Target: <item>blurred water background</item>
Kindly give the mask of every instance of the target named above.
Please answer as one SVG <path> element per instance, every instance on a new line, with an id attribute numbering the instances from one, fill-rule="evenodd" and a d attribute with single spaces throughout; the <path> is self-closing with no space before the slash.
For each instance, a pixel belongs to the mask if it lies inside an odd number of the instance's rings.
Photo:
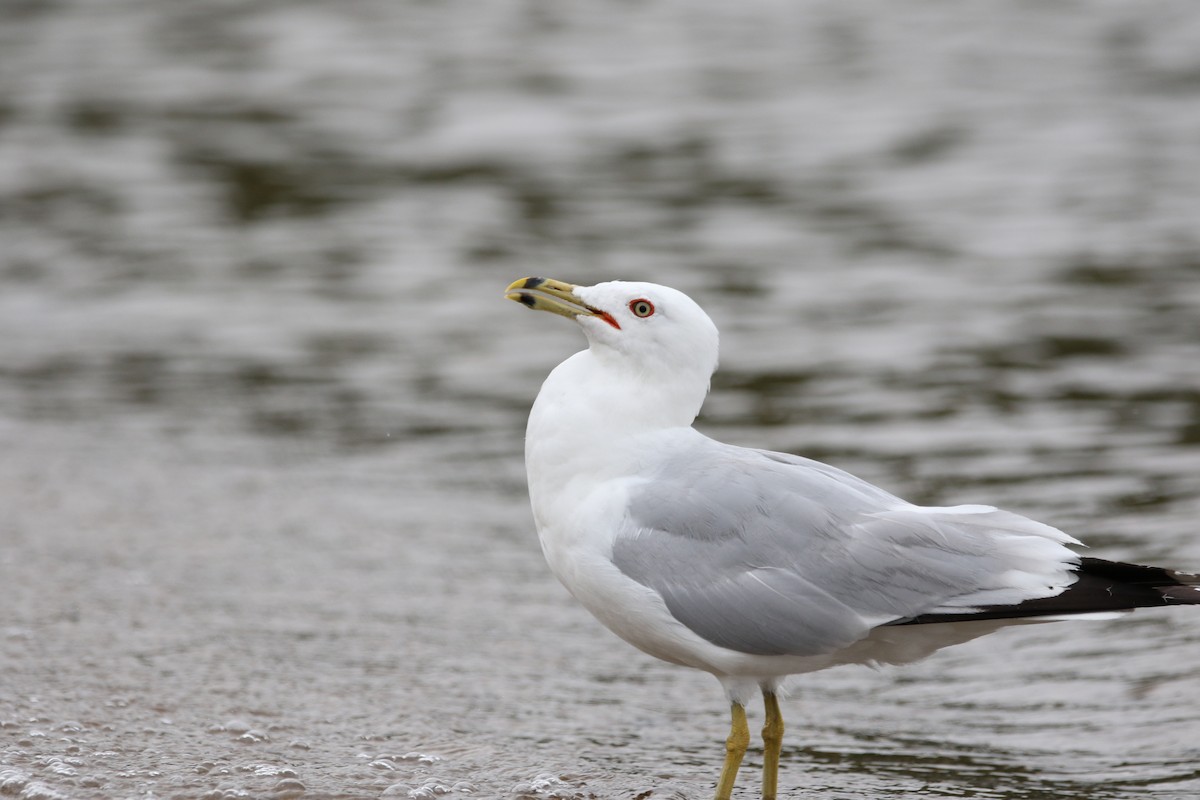
<path id="1" fill-rule="evenodd" d="M 676 285 L 703 303 L 723 330 L 722 369 L 699 425 L 717 438 L 822 457 L 920 503 L 990 502 L 1048 521 L 1086 539 L 1093 555 L 1200 569 L 1200 16 L 1193 2 L 903 3 L 492 0 L 302 2 L 5 0 L 0 30 L 0 791 L 19 798 L 708 797 L 719 766 L 728 710 L 713 679 L 656 662 L 619 643 L 567 597 L 542 564 L 526 501 L 521 451 L 525 414 L 545 373 L 583 341 L 568 322 L 528 314 L 501 297 L 510 280 L 535 273 L 581 283 L 628 277 Z M 789 703 L 781 789 L 811 797 L 1139 798 L 1200 796 L 1200 617 L 1183 609 L 1006 631 L 899 670 L 844 669 L 806 677 Z M 750 752 L 740 796 L 755 797 L 760 752 Z"/>

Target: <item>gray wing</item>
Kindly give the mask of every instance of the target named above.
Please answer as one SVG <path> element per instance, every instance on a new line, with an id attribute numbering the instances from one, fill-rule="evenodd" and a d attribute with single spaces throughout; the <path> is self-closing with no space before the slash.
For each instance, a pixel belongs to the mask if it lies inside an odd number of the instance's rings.
<path id="1" fill-rule="evenodd" d="M 917 507 L 833 467 L 800 457 L 733 447 L 705 439 L 663 464 L 659 473 L 631 490 L 628 529 L 614 544 L 613 561 L 624 574 L 660 593 L 673 616 L 707 641 L 741 652 L 764 655 L 814 655 L 832 652 L 865 636 L 873 627 L 931 613 L 960 612 L 1060 593 L 1073 579 L 1069 566 L 1079 561 L 1063 544 L 1074 540 L 1051 527 L 983 505 L 938 509 Z"/>

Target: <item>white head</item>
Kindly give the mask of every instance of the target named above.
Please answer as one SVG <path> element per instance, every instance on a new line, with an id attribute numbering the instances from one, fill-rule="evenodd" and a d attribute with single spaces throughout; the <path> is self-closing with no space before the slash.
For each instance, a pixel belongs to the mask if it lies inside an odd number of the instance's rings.
<path id="1" fill-rule="evenodd" d="M 702 374 L 706 382 L 716 368 L 718 355 L 718 331 L 709 316 L 688 296 L 673 288 L 646 282 L 611 281 L 590 286 L 577 286 L 550 279 L 525 278 L 510 285 L 506 296 L 533 309 L 549 311 L 576 319 L 583 329 L 596 356 L 605 361 L 617 357 L 643 370 L 687 371 Z"/>
<path id="2" fill-rule="evenodd" d="M 544 278 L 526 278 L 509 285 L 506 297 L 536 310 L 543 310 L 575 319 L 585 331 L 594 360 L 640 390 L 646 397 L 657 392 L 673 405 L 690 406 L 691 417 L 699 410 L 718 360 L 718 330 L 706 313 L 690 297 L 674 289 L 653 283 L 613 281 L 590 286 L 579 286 Z"/>
<path id="3" fill-rule="evenodd" d="M 718 356 L 718 331 L 711 319 L 690 297 L 675 289 L 651 283 L 612 281 L 588 287 L 576 287 L 575 294 L 589 306 L 606 312 L 608 316 L 581 316 L 577 318 L 598 357 L 603 357 L 610 350 L 646 369 L 685 369 L 703 374 L 706 382 L 716 368 Z"/>

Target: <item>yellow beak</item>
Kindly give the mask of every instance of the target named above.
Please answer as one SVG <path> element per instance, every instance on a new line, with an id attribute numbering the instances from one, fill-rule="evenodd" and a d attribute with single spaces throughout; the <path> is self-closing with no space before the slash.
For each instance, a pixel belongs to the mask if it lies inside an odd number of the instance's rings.
<path id="1" fill-rule="evenodd" d="M 505 297 L 522 304 L 531 309 L 546 311 L 571 318 L 582 316 L 595 316 L 603 318 L 611 324 L 615 324 L 610 315 L 583 302 L 575 293 L 576 286 L 562 281 L 537 277 L 527 277 L 514 282 L 507 287 Z"/>

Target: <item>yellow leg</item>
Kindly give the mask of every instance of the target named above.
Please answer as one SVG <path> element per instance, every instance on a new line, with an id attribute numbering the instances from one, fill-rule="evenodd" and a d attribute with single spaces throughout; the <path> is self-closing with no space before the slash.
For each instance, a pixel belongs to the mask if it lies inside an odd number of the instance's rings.
<path id="1" fill-rule="evenodd" d="M 762 791 L 763 800 L 775 800 L 777 793 L 778 766 L 784 730 L 784 724 L 776 695 L 772 692 L 764 690 L 765 723 L 762 732 L 764 747 Z"/>
<path id="2" fill-rule="evenodd" d="M 726 741 L 726 755 L 716 792 L 715 800 L 730 800 L 736 776 L 749 743 L 749 731 L 744 706 L 734 703 L 731 707 L 731 715 L 732 719 L 730 733 Z"/>

